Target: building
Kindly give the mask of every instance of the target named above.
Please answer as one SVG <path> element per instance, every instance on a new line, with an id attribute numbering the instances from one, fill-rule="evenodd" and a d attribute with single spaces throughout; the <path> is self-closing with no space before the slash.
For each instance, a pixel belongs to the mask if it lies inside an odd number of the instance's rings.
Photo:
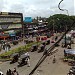
<path id="1" fill-rule="evenodd" d="M 23 16 L 22 13 L 0 12 L 0 33 L 2 34 L 0 35 L 1 37 L 4 38 L 6 35 L 5 35 L 6 34 L 5 31 L 9 31 L 8 34 L 10 34 L 9 36 L 14 37 L 17 35 L 14 33 L 14 35 L 12 35 L 13 34 L 13 32 L 11 33 L 11 30 L 15 31 L 15 32 L 17 31 L 20 30 L 22 32 L 22 28 L 23 28 Z M 2 35 L 4 35 L 2 36 Z M 3 33 L 2 32 L 3 32 Z M 11 33 L 11 34 L 10 33 Z"/>
<path id="2" fill-rule="evenodd" d="M 44 32 L 49 29 L 47 29 L 47 25 L 48 23 L 47 24 L 45 17 L 43 21 L 43 18 L 40 19 L 38 18 L 34 19 L 33 18 L 32 22 L 24 22 L 24 33 L 27 34 L 34 34 L 32 35 L 37 34 L 43 32 Z"/>

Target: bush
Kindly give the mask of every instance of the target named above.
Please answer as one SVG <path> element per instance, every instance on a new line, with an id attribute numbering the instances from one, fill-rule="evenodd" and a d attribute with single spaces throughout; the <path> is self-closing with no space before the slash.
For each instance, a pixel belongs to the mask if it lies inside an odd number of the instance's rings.
<path id="1" fill-rule="evenodd" d="M 28 44 L 24 46 L 19 47 L 17 48 L 4 53 L 0 54 L 0 58 L 4 58 L 3 57 L 6 59 L 9 58 L 12 54 L 16 53 L 20 53 L 21 54 L 25 52 L 29 51 L 33 44 L 37 44 L 37 42 L 33 42 L 33 43 Z M 42 43 L 40 42 L 39 42 L 38 45 Z"/>

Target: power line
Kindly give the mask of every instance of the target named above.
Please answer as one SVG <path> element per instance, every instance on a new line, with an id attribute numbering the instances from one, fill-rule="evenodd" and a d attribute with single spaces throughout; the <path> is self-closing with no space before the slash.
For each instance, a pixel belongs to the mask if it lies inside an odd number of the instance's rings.
<path id="1" fill-rule="evenodd" d="M 70 26 L 66 31 L 57 42 L 52 45 L 48 50 L 46 55 L 43 55 L 34 68 L 29 74 L 30 75 L 32 75 L 39 66 L 45 59 L 48 55 L 55 47 L 56 44 L 59 43 L 66 33 L 70 30 L 73 25 L 74 27 L 75 22 L 74 20 L 74 23 L 71 25 Z"/>
<path id="2" fill-rule="evenodd" d="M 66 34 L 67 32 L 68 34 L 68 31 L 72 28 L 70 27 L 74 26 L 75 22 L 74 20 L 73 24 L 70 25 L 70 26 L 60 38 L 60 39 L 53 44 L 47 51 L 47 54 L 42 56 L 36 65 L 33 69 L 29 74 L 30 75 L 32 75 L 39 66 L 46 58 L 48 55 L 48 54 L 52 55 L 51 54 L 57 43 L 58 44 L 61 40 Z M 60 3 L 64 0 L 61 0 L 59 4 L 58 3 L 58 8 L 63 11 L 65 10 L 60 8 Z"/>
<path id="3" fill-rule="evenodd" d="M 58 5 L 58 8 L 62 11 L 66 11 L 67 13 L 67 15 L 69 15 L 68 11 L 69 10 L 60 8 L 60 4 L 61 4 L 63 0 L 61 0 Z"/>

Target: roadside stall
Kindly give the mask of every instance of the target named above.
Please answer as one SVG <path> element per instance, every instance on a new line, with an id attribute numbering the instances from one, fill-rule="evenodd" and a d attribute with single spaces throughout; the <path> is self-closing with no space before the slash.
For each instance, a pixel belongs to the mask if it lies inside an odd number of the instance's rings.
<path id="1" fill-rule="evenodd" d="M 64 61 L 68 61 L 68 65 L 73 66 L 74 65 L 75 67 L 75 49 L 65 49 L 64 52 L 64 57 L 65 57 Z"/>
<path id="2" fill-rule="evenodd" d="M 65 49 L 64 52 L 64 56 L 68 56 L 73 57 L 71 56 L 75 57 L 75 49 Z"/>

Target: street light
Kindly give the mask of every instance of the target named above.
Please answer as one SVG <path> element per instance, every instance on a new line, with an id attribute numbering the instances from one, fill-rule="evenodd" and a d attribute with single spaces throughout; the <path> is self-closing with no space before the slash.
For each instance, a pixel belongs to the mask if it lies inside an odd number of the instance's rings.
<path id="1" fill-rule="evenodd" d="M 58 8 L 62 11 L 66 11 L 68 16 L 69 16 L 68 10 L 66 9 L 62 9 L 61 10 L 60 5 L 63 0 L 61 0 L 58 5 Z M 67 46 L 66 41 L 66 33 L 65 36 L 65 48 Z M 67 26 L 66 25 L 65 32 L 67 30 Z"/>

